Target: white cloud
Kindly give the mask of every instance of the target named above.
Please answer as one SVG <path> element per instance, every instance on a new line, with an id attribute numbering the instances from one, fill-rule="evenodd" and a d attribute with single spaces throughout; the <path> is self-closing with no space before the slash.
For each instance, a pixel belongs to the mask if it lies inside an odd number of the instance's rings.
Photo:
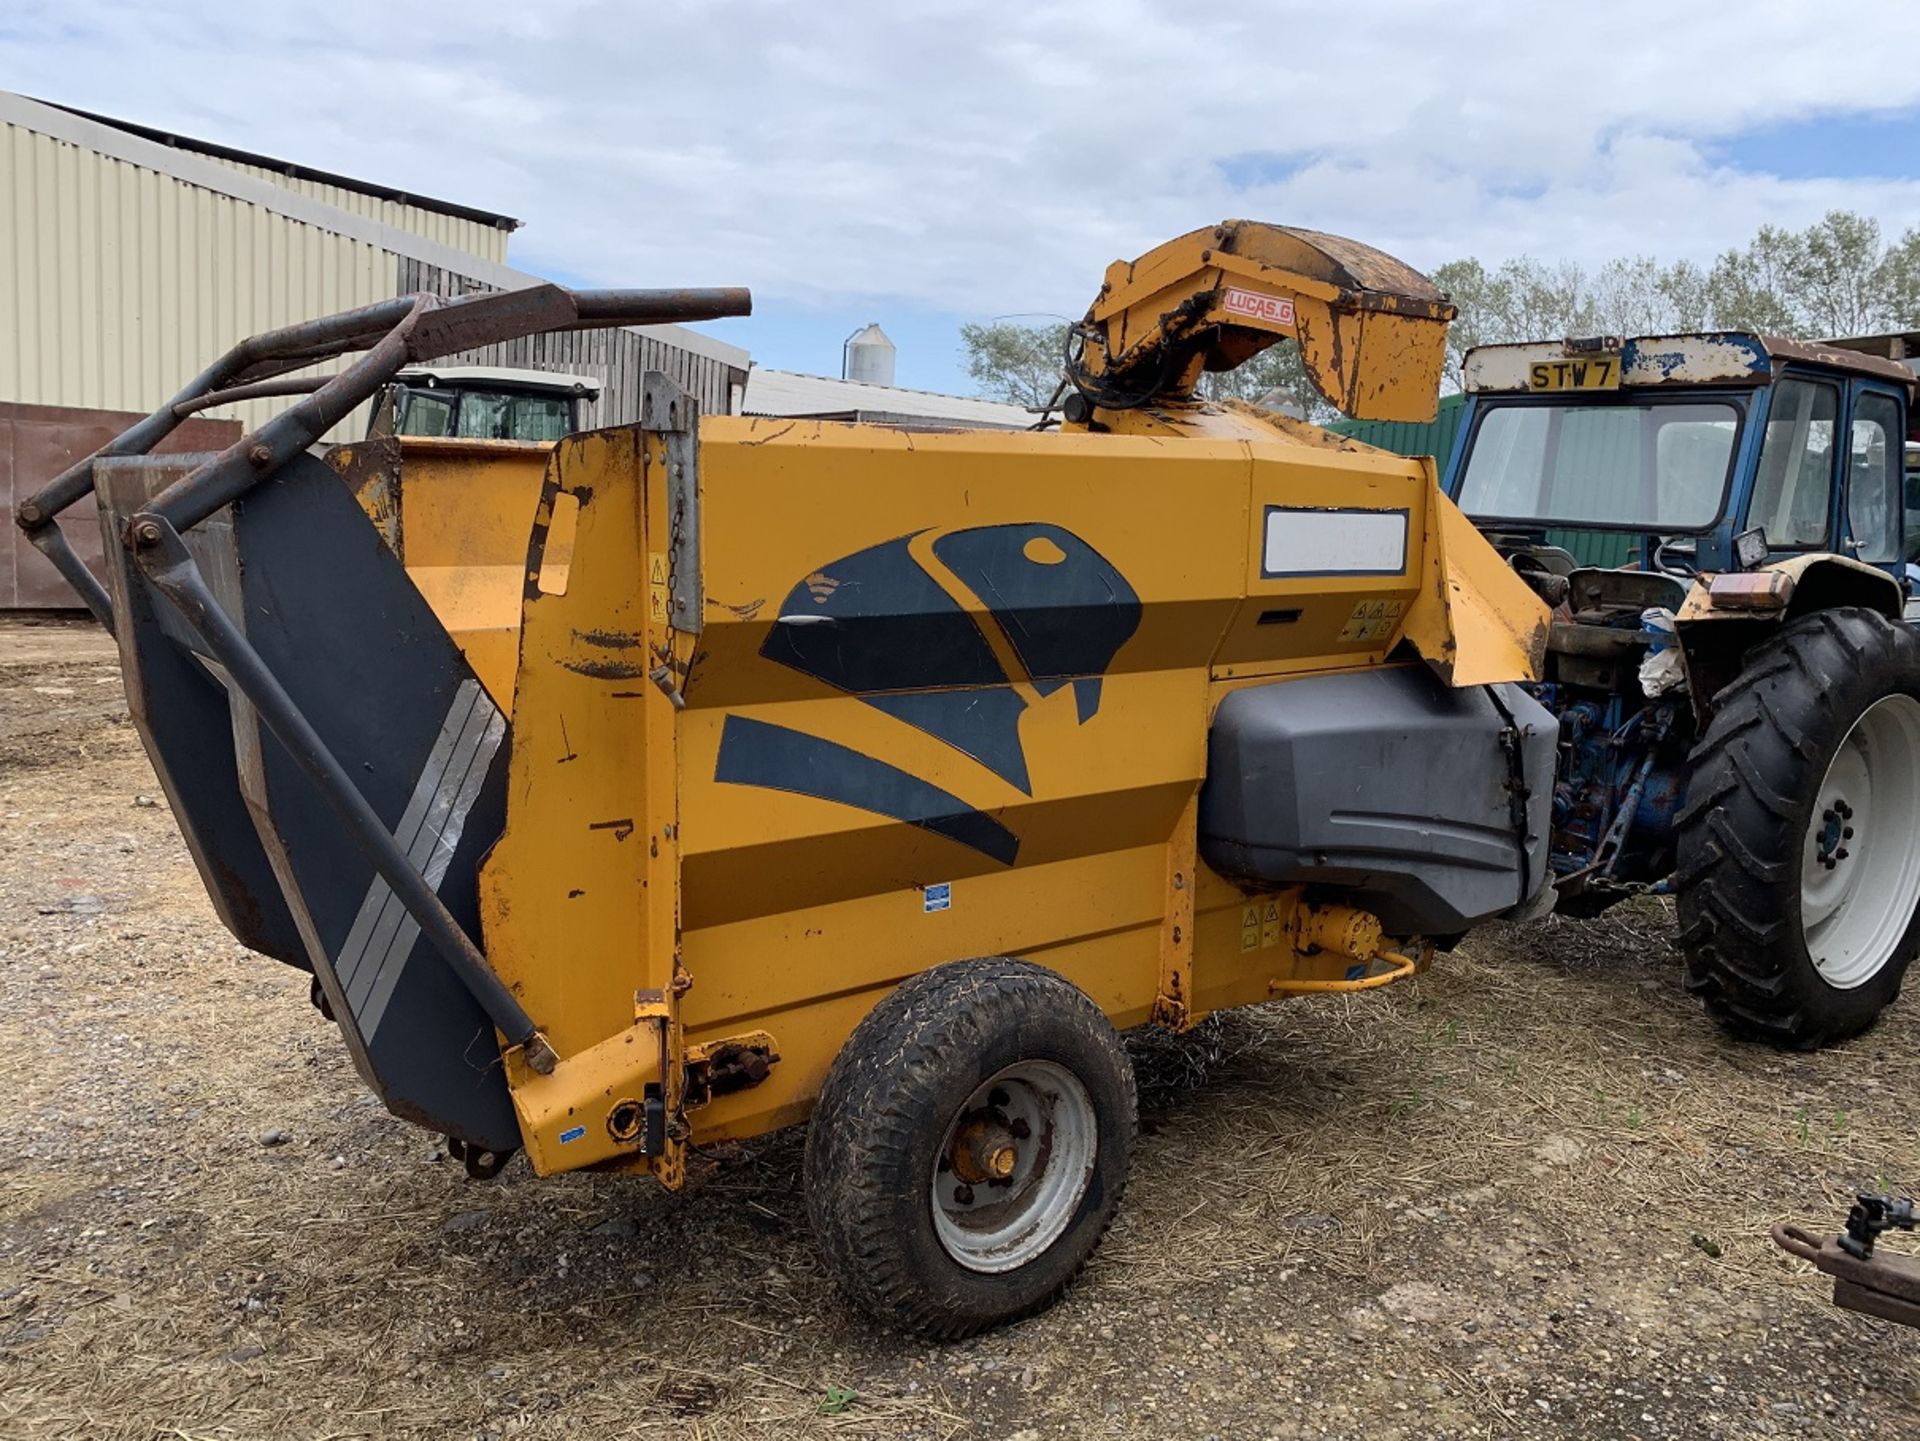
<path id="1" fill-rule="evenodd" d="M 1326 3 L 1147 4 L 1140 0 L 1023 5 L 749 0 L 573 0 L 427 6 L 387 3 L 125 6 L 83 0 L 15 0 L 0 27 L 0 84 L 46 98 L 524 217 L 515 259 L 610 284 L 744 283 L 791 300 L 880 295 L 973 314 L 1080 307 L 1108 261 L 1232 214 L 1350 233 L 1425 267 L 1463 253 L 1599 260 L 1626 252 L 1706 259 L 1768 222 L 1802 225 L 1834 205 L 1872 212 L 1893 232 L 1920 222 L 1920 181 L 1784 180 L 1709 164 L 1706 145 L 1763 124 L 1829 114 L 1837 96 L 1872 97 L 1887 110 L 1920 105 L 1920 6 L 1769 0 L 1726 8 L 1619 0 L 1607 5 Z M 1235 187 L 1221 162 L 1251 153 L 1293 157 L 1283 179 Z"/>

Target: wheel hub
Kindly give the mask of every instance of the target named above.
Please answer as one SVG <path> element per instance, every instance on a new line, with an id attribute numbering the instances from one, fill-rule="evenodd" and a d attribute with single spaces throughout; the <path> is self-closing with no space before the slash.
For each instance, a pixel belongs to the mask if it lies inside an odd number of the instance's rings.
<path id="1" fill-rule="evenodd" d="M 1848 823 L 1853 819 L 1854 811 L 1844 798 L 1836 797 L 1822 812 L 1820 828 L 1816 835 L 1816 861 L 1829 870 L 1836 869 L 1839 863 L 1850 858 L 1850 851 L 1843 842 L 1850 841 L 1855 837 L 1855 829 Z"/>
<path id="2" fill-rule="evenodd" d="M 950 1258 L 970 1270 L 989 1273 L 1007 1272 L 1034 1260 L 1067 1230 L 1090 1183 L 1097 1149 L 1097 1120 L 1087 1090 L 1071 1072 L 1051 1061 L 1030 1061 L 1008 1067 L 977 1089 L 956 1117 L 934 1161 L 930 1199 L 936 1234 Z"/>
<path id="3" fill-rule="evenodd" d="M 971 1113 L 963 1119 L 955 1134 L 946 1158 L 950 1172 L 964 1184 L 1005 1183 L 1015 1174 L 1020 1158 L 1018 1141 L 1030 1135 L 1030 1125 L 1022 1118 L 1009 1119 L 1002 1111 L 990 1105 L 988 1109 Z"/>

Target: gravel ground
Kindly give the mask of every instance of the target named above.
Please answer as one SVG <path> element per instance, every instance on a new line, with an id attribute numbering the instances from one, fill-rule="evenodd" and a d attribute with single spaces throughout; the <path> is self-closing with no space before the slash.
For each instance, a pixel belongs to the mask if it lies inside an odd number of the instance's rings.
<path id="1" fill-rule="evenodd" d="M 1651 902 L 1601 920 L 1481 933 L 1425 979 L 1379 994 L 1238 1011 L 1182 1039 L 1139 1037 L 1145 1130 L 1122 1218 L 1082 1280 L 1048 1315 L 968 1343 L 931 1349 L 875 1330 L 840 1303 L 809 1244 L 791 1133 L 705 1157 L 683 1195 L 619 1177 L 535 1181 L 519 1161 L 494 1183 L 471 1183 L 430 1137 L 391 1118 L 367 1095 L 298 973 L 243 953 L 216 923 L 128 722 L 109 645 L 89 626 L 0 623 L 0 1362 L 0 1435 L 161 1437 L 594 1435 L 968 1437 L 1911 1437 L 1920 1433 L 1916 1334 L 1831 1309 L 1821 1280 L 1772 1249 L 1764 1228 L 1783 1215 L 1831 1225 L 1856 1186 L 1901 1187 L 1920 1177 L 1915 1001 L 1839 1052 L 1788 1057 L 1721 1040 L 1681 991 L 1668 918 Z"/>

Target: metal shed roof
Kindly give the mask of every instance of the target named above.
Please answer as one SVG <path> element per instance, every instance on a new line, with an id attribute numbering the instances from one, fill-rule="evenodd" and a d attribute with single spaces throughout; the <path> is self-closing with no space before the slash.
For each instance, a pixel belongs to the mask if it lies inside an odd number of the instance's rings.
<path id="1" fill-rule="evenodd" d="M 932 422 L 955 427 L 1026 429 L 1038 418 L 1022 407 L 1001 402 L 756 367 L 749 371 L 742 414 L 802 418 L 864 420 L 891 423 Z"/>
<path id="2" fill-rule="evenodd" d="M 195 138 L 36 98 L 37 103 L 171 147 L 267 169 L 292 178 L 313 181 L 511 231 L 521 227 L 522 221 L 507 215 L 379 185 L 361 179 L 310 168 L 286 160 Z"/>

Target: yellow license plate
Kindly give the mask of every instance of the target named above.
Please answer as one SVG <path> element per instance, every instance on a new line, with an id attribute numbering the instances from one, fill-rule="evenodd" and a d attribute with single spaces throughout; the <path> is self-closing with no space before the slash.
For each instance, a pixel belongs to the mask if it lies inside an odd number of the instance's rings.
<path id="1" fill-rule="evenodd" d="M 1528 390 L 1538 392 L 1612 390 L 1620 388 L 1620 362 L 1617 356 L 1594 356 L 1596 357 L 1537 362 L 1529 366 Z"/>

